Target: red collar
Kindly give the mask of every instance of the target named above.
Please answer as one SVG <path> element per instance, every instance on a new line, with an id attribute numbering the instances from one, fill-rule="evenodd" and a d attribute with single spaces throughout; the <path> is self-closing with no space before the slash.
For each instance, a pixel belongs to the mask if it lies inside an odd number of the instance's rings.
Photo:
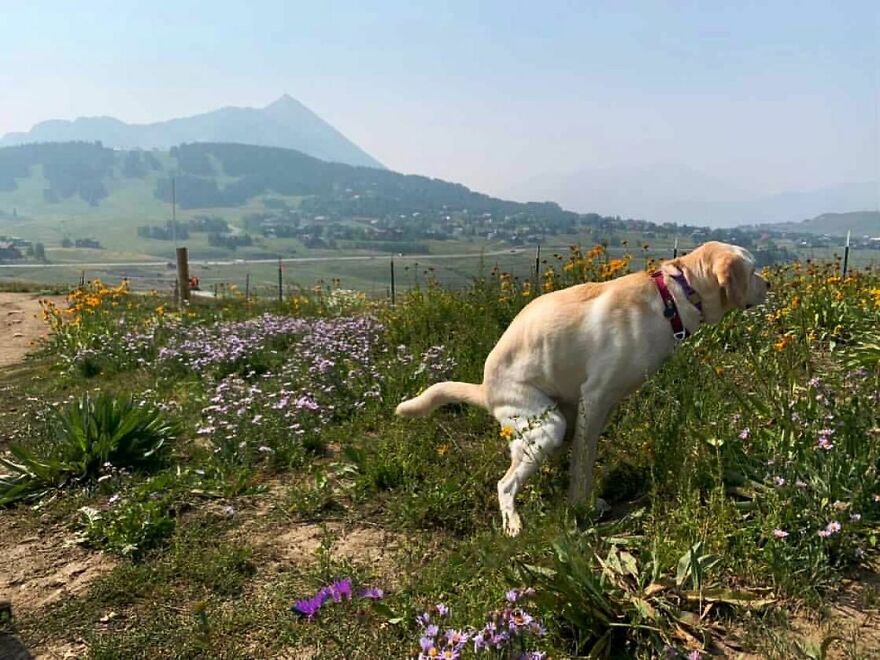
<path id="1" fill-rule="evenodd" d="M 684 325 L 673 297 L 666 284 L 664 274 L 659 270 L 652 273 L 651 276 L 659 292 L 664 304 L 664 316 L 670 321 L 675 339 L 681 341 L 690 336 L 690 333 Z"/>

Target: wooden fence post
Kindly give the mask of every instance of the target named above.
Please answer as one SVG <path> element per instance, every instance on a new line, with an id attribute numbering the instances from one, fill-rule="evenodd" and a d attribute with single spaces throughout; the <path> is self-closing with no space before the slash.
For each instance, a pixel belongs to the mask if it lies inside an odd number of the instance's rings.
<path id="1" fill-rule="evenodd" d="M 391 301 L 392 305 L 395 305 L 396 301 L 395 272 L 395 269 L 393 256 L 392 255 L 390 262 L 391 289 Z"/>
<path id="2" fill-rule="evenodd" d="M 189 277 L 188 254 L 186 247 L 179 247 L 176 249 L 177 267 L 177 280 L 179 300 L 179 304 L 190 301 Z"/>
<path id="3" fill-rule="evenodd" d="M 535 291 L 537 292 L 540 287 L 540 254 L 541 248 L 540 244 L 536 246 L 535 261 Z"/>
<path id="4" fill-rule="evenodd" d="M 279 256 L 278 265 L 278 299 L 279 305 L 283 304 L 283 285 L 282 264 L 282 260 Z"/>

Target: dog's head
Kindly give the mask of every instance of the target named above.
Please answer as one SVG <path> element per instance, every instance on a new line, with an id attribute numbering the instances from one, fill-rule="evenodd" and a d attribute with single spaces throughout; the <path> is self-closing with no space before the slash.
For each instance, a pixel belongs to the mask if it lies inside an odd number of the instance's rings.
<path id="1" fill-rule="evenodd" d="M 703 299 L 705 321 L 711 323 L 717 322 L 726 313 L 734 309 L 742 309 L 763 303 L 770 288 L 769 282 L 756 272 L 754 258 L 749 251 L 738 246 L 713 241 L 702 245 L 679 260 L 694 280 L 690 283 Z"/>

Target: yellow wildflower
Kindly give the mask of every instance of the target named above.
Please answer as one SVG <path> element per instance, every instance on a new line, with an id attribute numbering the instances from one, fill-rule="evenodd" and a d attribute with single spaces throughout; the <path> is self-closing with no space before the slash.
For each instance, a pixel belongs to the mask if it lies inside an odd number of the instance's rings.
<path id="1" fill-rule="evenodd" d="M 783 351 L 794 341 L 794 337 L 790 335 L 783 335 L 774 345 L 774 350 L 779 351 Z"/>

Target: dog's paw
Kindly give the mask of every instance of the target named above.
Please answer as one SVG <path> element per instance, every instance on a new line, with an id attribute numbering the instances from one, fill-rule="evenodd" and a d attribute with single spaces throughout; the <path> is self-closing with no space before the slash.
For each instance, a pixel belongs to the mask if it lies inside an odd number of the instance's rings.
<path id="1" fill-rule="evenodd" d="M 509 514 L 504 515 L 504 530 L 507 535 L 511 537 L 515 537 L 518 536 L 522 528 L 521 518 L 516 512 L 512 512 Z"/>

